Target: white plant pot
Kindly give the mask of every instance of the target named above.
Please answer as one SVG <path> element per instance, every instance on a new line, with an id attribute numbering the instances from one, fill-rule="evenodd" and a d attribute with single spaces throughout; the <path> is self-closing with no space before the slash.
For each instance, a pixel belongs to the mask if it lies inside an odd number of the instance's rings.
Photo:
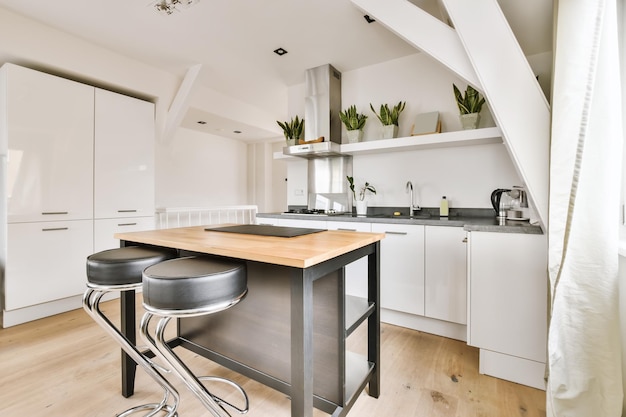
<path id="1" fill-rule="evenodd" d="M 398 126 L 394 125 L 383 125 L 381 131 L 381 138 L 384 139 L 396 138 L 398 133 Z"/>
<path id="2" fill-rule="evenodd" d="M 365 216 L 367 213 L 367 201 L 363 200 L 364 201 L 357 200 L 356 203 L 356 212 L 358 216 Z"/>
<path id="3" fill-rule="evenodd" d="M 461 121 L 462 127 L 464 130 L 471 129 L 476 129 L 478 126 L 480 119 L 480 114 L 478 113 L 473 113 L 469 114 L 463 114 L 459 116 Z"/>
<path id="4" fill-rule="evenodd" d="M 361 141 L 363 136 L 363 131 L 361 130 L 349 130 L 348 132 L 347 130 L 347 135 L 348 143 L 357 143 Z"/>
<path id="5" fill-rule="evenodd" d="M 289 146 L 293 146 L 297 144 L 297 140 L 295 139 L 287 139 L 286 141 L 286 145 Z"/>

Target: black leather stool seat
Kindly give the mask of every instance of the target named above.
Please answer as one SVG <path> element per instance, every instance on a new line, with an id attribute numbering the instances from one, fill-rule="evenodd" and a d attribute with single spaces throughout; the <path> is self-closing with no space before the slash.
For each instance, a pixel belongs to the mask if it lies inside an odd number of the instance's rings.
<path id="1" fill-rule="evenodd" d="M 177 257 L 176 250 L 161 248 L 156 248 L 136 246 L 125 247 L 107 250 L 90 255 L 87 259 L 86 265 L 88 282 L 91 284 L 104 286 L 136 284 L 141 283 L 142 277 L 142 271 L 153 264 Z"/>
<path id="2" fill-rule="evenodd" d="M 165 310 L 174 314 L 199 310 L 206 312 L 211 310 L 215 306 L 234 303 L 243 297 L 247 291 L 247 272 L 245 263 L 220 259 L 199 256 L 174 259 L 150 266 L 143 273 L 143 293 L 144 307 L 149 310 Z"/>

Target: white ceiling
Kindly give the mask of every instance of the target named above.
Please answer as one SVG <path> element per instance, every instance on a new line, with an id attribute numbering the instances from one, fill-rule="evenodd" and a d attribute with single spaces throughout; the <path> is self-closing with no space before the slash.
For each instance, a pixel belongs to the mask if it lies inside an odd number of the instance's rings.
<path id="1" fill-rule="evenodd" d="M 209 88 L 255 106 L 271 114 L 282 115 L 286 113 L 286 87 L 304 82 L 305 69 L 329 63 L 344 72 L 416 53 L 415 49 L 377 23 L 368 24 L 360 11 L 348 0 L 204 0 L 188 9 L 168 16 L 157 14 L 153 9 L 151 0 L 0 0 L 0 6 L 122 54 L 183 77 L 190 66 L 202 64 L 198 82 Z M 498 0 L 526 55 L 550 51 L 552 47 L 552 0 Z M 409 0 L 434 16 L 441 18 L 439 0 Z M 201 127 L 214 133 L 219 118 L 212 117 L 212 121 Z M 202 116 L 197 109 L 190 109 L 186 121 Z M 289 52 L 281 57 L 272 52 L 280 46 Z M 227 126 L 222 135 L 232 137 L 233 126 Z"/>

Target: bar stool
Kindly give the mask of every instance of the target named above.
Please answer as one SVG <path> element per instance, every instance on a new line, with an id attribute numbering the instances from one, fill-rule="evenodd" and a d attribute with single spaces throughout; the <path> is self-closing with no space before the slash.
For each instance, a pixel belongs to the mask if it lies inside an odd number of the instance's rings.
<path id="1" fill-rule="evenodd" d="M 102 251 L 91 255 L 87 258 L 86 266 L 88 283 L 83 298 L 83 306 L 86 311 L 113 339 L 117 341 L 123 350 L 155 380 L 164 390 L 163 399 L 158 403 L 152 403 L 135 406 L 116 415 L 120 417 L 125 417 L 136 412 L 147 411 L 146 417 L 165 413 L 166 417 L 176 416 L 179 399 L 179 395 L 175 388 L 162 376 L 160 372 L 169 372 L 150 361 L 139 350 L 100 310 L 100 301 L 106 293 L 140 289 L 142 284 L 142 271 L 153 264 L 177 257 L 176 250 L 162 249 L 134 246 L 120 248 Z M 171 395 L 174 404 L 168 404 Z"/>
<path id="2" fill-rule="evenodd" d="M 235 382 L 219 377 L 197 377 L 192 372 L 173 351 L 168 345 L 165 339 L 165 329 L 171 318 L 182 318 L 212 314 L 232 307 L 244 298 L 247 293 L 247 272 L 245 263 L 206 257 L 194 256 L 165 261 L 147 268 L 143 271 L 143 305 L 146 312 L 141 321 L 141 332 L 146 342 L 150 345 L 181 379 L 189 389 L 215 417 L 231 416 L 223 406 L 227 406 L 242 414 L 248 411 L 249 402 L 246 392 Z M 209 392 L 200 380 L 225 383 L 236 389 L 243 397 L 244 406 L 239 408 Z M 149 332 L 149 322 L 155 315 L 160 317 L 154 332 L 154 338 Z"/>

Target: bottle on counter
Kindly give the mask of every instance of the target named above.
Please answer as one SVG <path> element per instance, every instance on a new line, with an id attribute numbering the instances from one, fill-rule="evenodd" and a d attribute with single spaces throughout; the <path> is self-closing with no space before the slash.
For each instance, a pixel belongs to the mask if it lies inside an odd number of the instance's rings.
<path id="1" fill-rule="evenodd" d="M 448 217 L 449 212 L 448 201 L 446 197 L 447 196 L 443 196 L 440 205 L 440 217 Z"/>

